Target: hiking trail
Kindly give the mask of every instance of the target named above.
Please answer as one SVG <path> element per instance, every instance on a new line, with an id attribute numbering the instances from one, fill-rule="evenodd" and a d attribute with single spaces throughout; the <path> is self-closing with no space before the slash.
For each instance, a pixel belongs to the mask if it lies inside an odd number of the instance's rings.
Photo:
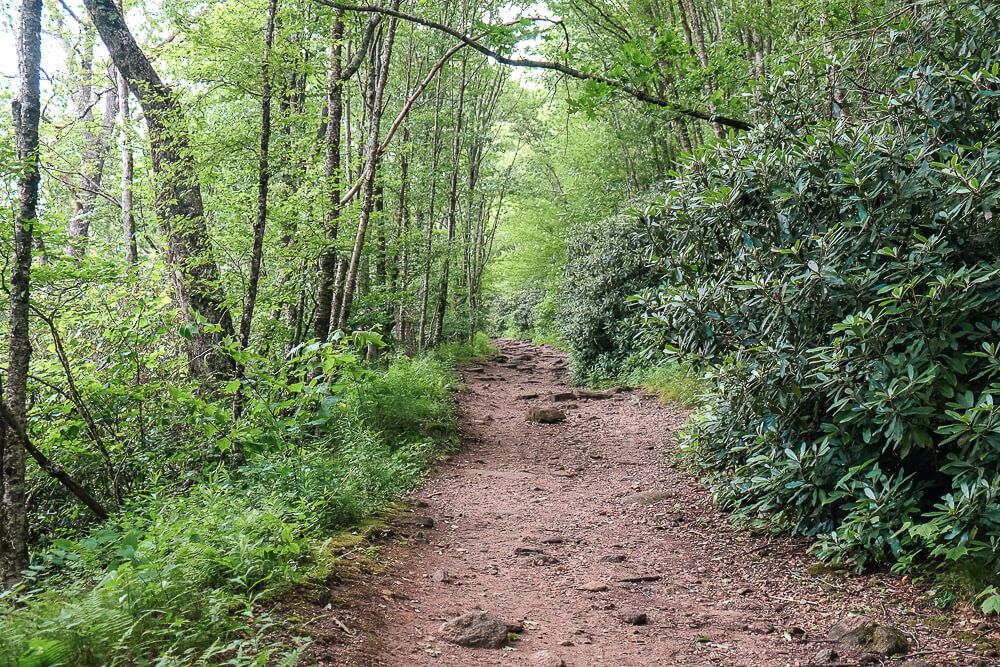
<path id="1" fill-rule="evenodd" d="M 521 341 L 499 340 L 497 357 L 462 371 L 465 385 L 458 395 L 462 448 L 439 465 L 395 523 L 394 537 L 384 547 L 385 570 L 335 588 L 327 606 L 315 610 L 308 664 L 409 666 L 524 665 L 566 666 L 890 664 L 995 664 L 971 653 L 968 633 L 990 636 L 991 628 L 964 627 L 929 604 L 925 593 L 896 576 L 840 574 L 818 565 L 801 542 L 757 535 L 736 527 L 711 502 L 708 492 L 672 457 L 676 435 L 689 413 L 637 390 L 573 391 L 563 353 Z M 828 631 L 851 611 L 901 629 L 909 643 L 909 655 L 896 658 L 848 651 L 828 640 Z M 442 623 L 478 608 L 521 632 L 503 648 L 467 648 L 442 639 Z M 531 409 L 555 409 L 565 414 L 565 421 L 541 424 L 527 419 Z"/>

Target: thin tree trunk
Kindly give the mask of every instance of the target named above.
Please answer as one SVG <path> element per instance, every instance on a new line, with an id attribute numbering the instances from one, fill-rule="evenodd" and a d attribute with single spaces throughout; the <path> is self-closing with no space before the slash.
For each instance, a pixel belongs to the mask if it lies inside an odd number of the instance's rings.
<path id="1" fill-rule="evenodd" d="M 458 193 L 458 177 L 460 165 L 463 116 L 466 84 L 467 57 L 463 54 L 457 105 L 452 150 L 452 166 L 447 215 L 447 241 L 439 288 L 437 308 L 432 336 L 432 344 L 439 343 L 443 335 L 444 321 L 447 306 L 450 265 L 455 235 Z"/>
<path id="2" fill-rule="evenodd" d="M 90 226 L 98 193 L 102 184 L 104 168 L 110 147 L 115 115 L 118 107 L 117 86 L 106 91 L 100 129 L 95 133 L 92 127 L 94 120 L 93 107 L 96 102 L 93 98 L 94 65 L 93 54 L 96 40 L 93 25 L 84 24 L 83 31 L 81 63 L 82 77 L 81 88 L 76 97 L 77 116 L 83 122 L 83 142 L 85 147 L 80 169 L 80 185 L 74 196 L 74 208 L 67 230 L 69 241 L 65 250 L 69 256 L 79 258 L 85 255 L 90 236 Z"/>
<path id="3" fill-rule="evenodd" d="M 129 138 L 131 116 L 130 111 L 128 86 L 124 76 L 116 70 L 116 80 L 118 88 L 119 108 L 121 123 L 120 139 L 121 159 L 121 218 L 126 261 L 130 265 L 134 265 L 138 262 L 137 244 L 133 204 L 134 160 Z"/>
<path id="4" fill-rule="evenodd" d="M 339 171 L 341 156 L 341 138 L 343 114 L 341 58 L 344 27 L 342 10 L 335 10 L 331 31 L 331 54 L 327 85 L 327 98 L 328 116 L 326 132 L 326 146 L 324 170 L 327 190 L 327 209 L 324 221 L 325 240 L 326 246 L 321 253 L 319 267 L 319 286 L 317 294 L 317 303 L 313 325 L 313 336 L 319 340 L 327 340 L 331 327 L 332 312 L 338 262 L 335 243 L 338 235 L 340 212 L 340 184 Z"/>
<path id="5" fill-rule="evenodd" d="M 397 337 L 406 345 L 408 341 L 409 331 L 405 307 L 406 299 L 405 294 L 409 277 L 409 254 L 408 250 L 409 216 L 407 196 L 409 184 L 409 128 L 408 123 L 404 126 L 401 139 L 403 144 L 400 162 L 400 184 L 396 222 L 397 237 L 399 241 L 399 262 L 394 281 L 398 286 L 399 297 L 395 316 L 399 332 Z M 393 306 L 389 304 L 390 311 Z"/>
<path id="6" fill-rule="evenodd" d="M 425 259 L 420 297 L 420 313 L 418 327 L 418 349 L 423 349 L 427 340 L 426 336 L 432 255 L 433 234 L 435 219 L 435 207 L 437 191 L 438 171 L 441 144 L 440 119 L 440 114 L 442 106 L 442 80 L 439 76 L 436 84 L 435 97 L 435 107 L 432 136 L 431 184 L 428 208 L 425 245 Z"/>
<path id="7" fill-rule="evenodd" d="M 253 316 L 256 304 L 262 263 L 263 244 L 266 228 L 269 181 L 270 177 L 269 154 L 271 131 L 271 103 L 272 89 L 269 62 L 274 39 L 277 0 L 269 0 L 265 32 L 265 40 L 261 68 L 262 97 L 261 102 L 261 133 L 258 172 L 258 196 L 255 221 L 253 227 L 253 242 L 247 294 L 240 321 L 239 346 L 242 351 L 249 347 Z M 238 419 L 242 412 L 242 393 L 238 388 L 233 397 L 233 419 Z M 235 376 L 237 380 L 242 380 L 245 374 L 245 365 L 241 362 L 237 362 Z"/>
<path id="8" fill-rule="evenodd" d="M 36 220 L 40 177 L 38 152 L 40 110 L 41 0 L 21 0 L 17 48 L 19 76 L 17 96 L 13 104 L 17 158 L 24 169 L 19 177 L 17 210 L 14 219 L 13 242 L 13 263 L 10 281 L 10 300 L 9 371 L 5 409 L 18 423 L 25 424 L 28 374 L 31 351 L 29 335 L 29 295 L 33 228 Z M 0 443 L 0 484 L 2 491 L 0 498 L 0 582 L 6 589 L 27 565 L 27 529 L 25 479 L 25 448 L 23 440 L 7 425 Z"/>
<path id="9" fill-rule="evenodd" d="M 212 250 L 185 117 L 173 91 L 163 83 L 129 31 L 121 12 L 112 0 L 83 0 L 85 5 L 114 62 L 143 108 L 150 140 L 155 190 L 155 205 L 168 242 L 168 260 L 182 310 L 193 324 L 188 349 L 189 369 L 193 375 L 232 376 L 233 359 L 217 348 L 224 337 L 233 335 L 233 325 L 219 281 L 220 273 Z M 204 327 L 204 323 L 217 326 Z"/>
<path id="10" fill-rule="evenodd" d="M 391 20 L 386 28 L 386 34 L 381 57 L 378 62 L 378 70 L 373 77 L 372 84 L 374 88 L 370 96 L 370 109 L 368 129 L 368 135 L 366 139 L 364 185 L 357 232 L 347 275 L 344 282 L 344 295 L 338 322 L 338 327 L 345 330 L 349 318 L 366 234 L 371 214 L 374 208 L 376 171 L 378 164 L 379 134 L 382 111 L 382 100 L 387 81 L 396 26 L 396 20 Z M 395 11 L 400 4 L 399 0 L 393 0 L 392 7 Z"/>

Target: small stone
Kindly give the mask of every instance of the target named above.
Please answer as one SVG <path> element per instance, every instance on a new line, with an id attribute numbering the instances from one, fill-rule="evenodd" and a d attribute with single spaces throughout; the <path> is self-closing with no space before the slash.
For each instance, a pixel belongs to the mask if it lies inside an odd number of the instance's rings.
<path id="1" fill-rule="evenodd" d="M 881 623 L 865 616 L 850 614 L 831 628 L 828 634 L 828 639 L 844 646 L 879 655 L 892 655 L 906 653 L 909 649 L 909 642 L 900 630 L 892 626 Z"/>
<path id="2" fill-rule="evenodd" d="M 549 424 L 561 422 L 565 420 L 566 416 L 564 412 L 555 408 L 531 408 L 527 414 L 527 420 L 544 424 Z"/>
<path id="3" fill-rule="evenodd" d="M 749 587 L 744 587 L 740 589 L 739 588 L 738 595 L 744 596 L 748 595 L 753 592 L 753 589 Z"/>
<path id="4" fill-rule="evenodd" d="M 576 389 L 574 392 L 575 396 L 580 399 L 588 399 L 597 400 L 610 399 L 614 394 L 613 392 L 609 392 L 586 389 Z"/>
<path id="5" fill-rule="evenodd" d="M 615 563 L 620 563 L 625 562 L 626 556 L 622 554 L 615 554 L 606 556 L 601 559 L 602 562 Z"/>
<path id="6" fill-rule="evenodd" d="M 445 641 L 461 646 L 467 647 L 500 648 L 506 643 L 508 637 L 507 626 L 504 622 L 492 617 L 484 612 L 476 610 L 468 612 L 443 624 L 439 630 L 440 637 Z"/>
<path id="7" fill-rule="evenodd" d="M 570 647 L 574 646 L 574 642 L 570 640 L 565 640 L 561 642 L 560 641 L 560 646 L 565 647 Z"/>
<path id="8" fill-rule="evenodd" d="M 819 665 L 833 663 L 837 661 L 839 657 L 837 651 L 832 648 L 823 648 L 816 653 L 813 659 L 813 663 Z"/>
<path id="9" fill-rule="evenodd" d="M 591 581 L 584 584 L 580 587 L 580 590 L 591 592 L 602 592 L 608 590 L 608 586 L 604 583 L 599 581 Z"/>
<path id="10" fill-rule="evenodd" d="M 446 571 L 442 569 L 438 569 L 433 572 L 432 576 L 432 580 L 437 583 L 443 583 L 449 581 L 450 577 Z"/>
<path id="11" fill-rule="evenodd" d="M 525 631 L 525 627 L 523 622 L 516 622 L 512 623 L 506 623 L 507 632 L 515 634 L 521 634 Z"/>
<path id="12" fill-rule="evenodd" d="M 530 664 L 536 667 L 566 667 L 565 661 L 560 657 L 550 651 L 543 650 L 533 653 L 530 659 Z"/>
<path id="13" fill-rule="evenodd" d="M 541 549 L 533 547 L 516 547 L 514 550 L 514 556 L 521 556 L 540 555 L 544 553 Z"/>
<path id="14" fill-rule="evenodd" d="M 551 395 L 551 401 L 558 402 L 572 400 L 577 396 L 572 392 L 556 392 Z"/>
<path id="15" fill-rule="evenodd" d="M 531 400 L 539 398 L 539 393 L 533 393 L 527 392 L 529 393 L 522 393 L 515 396 L 516 400 Z"/>
<path id="16" fill-rule="evenodd" d="M 646 613 L 633 610 L 629 610 L 622 613 L 620 617 L 623 622 L 629 625 L 639 626 L 648 624 L 648 617 Z"/>

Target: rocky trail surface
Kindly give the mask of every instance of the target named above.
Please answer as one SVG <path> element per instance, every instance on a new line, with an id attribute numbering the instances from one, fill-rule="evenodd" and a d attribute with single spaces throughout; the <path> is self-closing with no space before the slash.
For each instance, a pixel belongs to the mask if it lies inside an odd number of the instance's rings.
<path id="1" fill-rule="evenodd" d="M 503 339 L 496 358 L 463 371 L 465 387 L 458 396 L 462 433 L 462 448 L 439 466 L 398 519 L 379 556 L 385 566 L 334 586 L 329 597 L 298 613 L 316 616 L 306 624 L 314 641 L 304 664 L 412 666 L 531 665 L 548 666 L 735 665 L 997 664 L 988 654 L 998 637 L 997 630 L 970 612 L 945 615 L 932 604 L 933 596 L 900 578 L 887 575 L 850 575 L 821 569 L 798 542 L 761 537 L 737 528 L 712 504 L 706 490 L 672 460 L 675 435 L 687 417 L 686 409 L 665 405 L 639 391 L 587 392 L 569 386 L 566 358 L 556 350 Z"/>

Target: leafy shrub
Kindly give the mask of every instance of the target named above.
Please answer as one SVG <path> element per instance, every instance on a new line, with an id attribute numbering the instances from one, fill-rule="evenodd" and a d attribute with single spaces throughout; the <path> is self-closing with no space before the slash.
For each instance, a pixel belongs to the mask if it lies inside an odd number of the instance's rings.
<path id="1" fill-rule="evenodd" d="M 496 351 L 489 339 L 483 332 L 477 332 L 469 342 L 454 342 L 441 344 L 429 353 L 432 357 L 444 363 L 450 369 L 466 363 L 486 358 L 493 355 Z"/>
<path id="2" fill-rule="evenodd" d="M 887 93 L 856 95 L 848 117 L 820 120 L 814 113 L 828 105 L 824 90 L 803 66 L 779 83 L 766 114 L 772 122 L 711 151 L 696 166 L 669 183 L 669 192 L 645 213 L 655 245 L 660 285 L 644 295 L 648 332 L 661 347 L 711 370 L 714 398 L 688 429 L 688 444 L 697 451 L 722 503 L 768 525 L 819 537 L 818 554 L 862 567 L 880 563 L 956 562 L 996 572 L 1000 541 L 1000 412 L 996 405 L 1000 384 L 1000 229 L 993 218 L 1000 198 L 1000 6 L 983 2 L 928 3 L 881 38 L 883 59 L 866 72 L 896 77 L 870 85 Z"/>
<path id="3" fill-rule="evenodd" d="M 350 528 L 378 513 L 417 485 L 440 446 L 453 442 L 452 408 L 447 391 L 455 376 L 445 362 L 428 358 L 395 360 L 384 370 L 363 367 L 353 349 L 365 346 L 369 338 L 362 336 L 343 342 L 305 345 L 293 353 L 280 371 L 255 373 L 244 385 L 249 395 L 246 419 L 224 446 L 207 449 L 244 461 L 237 469 L 220 459 L 197 483 L 178 488 L 161 488 L 136 499 L 108 523 L 80 539 L 58 539 L 34 558 L 30 576 L 21 587 L 0 595 L 0 665 L 68 665 L 199 664 L 224 662 L 235 665 L 292 664 L 303 643 L 277 639 L 265 604 L 304 581 L 325 575 L 332 562 L 325 542 L 334 530 Z M 484 348 L 484 337 L 451 355 Z"/>
<path id="4" fill-rule="evenodd" d="M 629 357 L 641 353 L 643 345 L 635 336 L 640 323 L 640 311 L 629 302 L 629 297 L 656 284 L 657 276 L 648 269 L 649 241 L 635 215 L 623 214 L 578 228 L 568 245 L 566 270 L 560 298 L 561 337 L 570 348 L 574 376 L 577 381 L 617 376 L 623 364 Z"/>
<path id="5" fill-rule="evenodd" d="M 445 370 L 442 363 L 428 357 L 415 359 L 402 358 L 393 363 L 385 372 L 353 387 L 357 399 L 353 402 L 360 422 L 368 425 L 394 443 L 403 444 L 415 438 L 454 432 L 453 415 L 449 401 L 448 391 L 453 380 Z"/>

